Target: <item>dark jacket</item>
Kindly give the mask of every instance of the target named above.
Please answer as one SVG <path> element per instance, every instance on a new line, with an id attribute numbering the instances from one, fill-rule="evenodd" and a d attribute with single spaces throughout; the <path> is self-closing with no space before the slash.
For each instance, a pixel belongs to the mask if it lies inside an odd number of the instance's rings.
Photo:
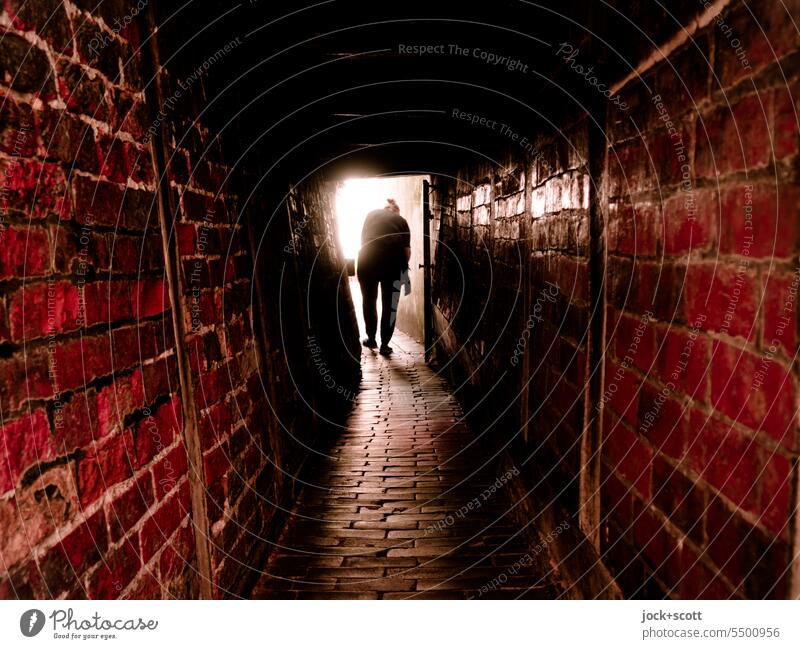
<path id="1" fill-rule="evenodd" d="M 367 216 L 362 229 L 361 241 L 362 245 L 358 258 L 358 277 L 391 278 L 398 277 L 408 266 L 405 255 L 404 248 L 410 247 L 410 231 L 407 221 L 396 212 L 385 209 L 371 211 Z"/>

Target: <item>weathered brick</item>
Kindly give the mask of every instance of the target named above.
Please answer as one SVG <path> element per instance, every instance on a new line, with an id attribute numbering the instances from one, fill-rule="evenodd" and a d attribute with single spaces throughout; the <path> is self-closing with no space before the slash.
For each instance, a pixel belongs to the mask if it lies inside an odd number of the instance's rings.
<path id="1" fill-rule="evenodd" d="M 47 274 L 50 269 L 50 250 L 48 234 L 46 229 L 32 225 L 26 228 L 10 226 L 3 230 L 3 245 L 0 251 L 0 278 L 4 279 L 16 277 L 34 277 Z"/>
<path id="2" fill-rule="evenodd" d="M 67 165 L 69 169 L 96 174 L 100 172 L 100 163 L 97 148 L 95 131 L 92 125 L 67 112 L 59 111 L 52 109 L 47 109 L 39 115 L 37 120 L 40 132 L 40 155 L 45 158 L 58 161 Z"/>
<path id="3" fill-rule="evenodd" d="M 83 19 L 76 25 L 75 34 L 75 42 L 76 50 L 82 62 L 103 73 L 110 81 L 119 83 L 120 79 L 120 55 L 121 51 L 120 44 L 116 37 L 101 29 L 91 20 Z"/>
<path id="4" fill-rule="evenodd" d="M 655 255 L 660 237 L 661 228 L 659 214 L 649 203 L 638 203 L 633 207 L 626 203 L 613 203 L 609 206 L 608 225 L 609 251 L 616 253 L 640 256 L 648 256 Z"/>
<path id="5" fill-rule="evenodd" d="M 732 34 L 729 38 L 722 30 L 716 31 L 715 68 L 717 79 L 714 83 L 724 88 L 752 74 L 757 70 L 781 57 L 797 46 L 796 34 L 786 28 L 786 20 L 798 7 L 790 2 L 778 4 L 764 0 L 756 0 L 745 7 L 739 6 L 733 7 L 724 17 L 726 26 Z M 759 26 L 753 29 L 755 23 Z"/>
<path id="6" fill-rule="evenodd" d="M 29 105 L 16 101 L 12 96 L 0 95 L 0 151 L 11 155 L 25 158 L 33 155 L 36 149 L 35 114 Z"/>
<path id="7" fill-rule="evenodd" d="M 158 509 L 145 522 L 140 532 L 143 562 L 147 563 L 163 546 L 173 533 L 190 513 L 188 482 L 185 482 L 180 489 L 160 505 Z"/>
<path id="8" fill-rule="evenodd" d="M 176 438 L 180 437 L 182 430 L 182 414 L 180 398 L 176 395 L 172 400 L 162 405 L 139 423 L 135 436 L 135 453 L 137 468 L 149 464 L 153 457 L 162 453 L 164 449 L 169 447 Z"/>
<path id="9" fill-rule="evenodd" d="M 604 393 L 608 402 L 621 417 L 631 425 L 636 425 L 640 386 L 641 381 L 632 370 L 617 362 L 609 362 L 605 375 L 606 379 Z"/>
<path id="10" fill-rule="evenodd" d="M 99 499 L 110 487 L 123 481 L 132 475 L 133 458 L 130 452 L 131 446 L 128 433 L 121 433 L 102 442 L 79 461 L 77 478 L 81 504 L 85 506 Z"/>
<path id="11" fill-rule="evenodd" d="M 798 236 L 797 220 L 799 196 L 795 186 L 785 184 L 760 184 L 744 185 L 730 188 L 724 191 L 721 198 L 723 216 L 720 237 L 720 252 L 730 254 L 765 258 L 790 257 L 797 252 Z"/>
<path id="12" fill-rule="evenodd" d="M 87 116 L 100 121 L 108 121 L 109 109 L 106 97 L 106 85 L 100 76 L 93 70 L 61 59 L 57 64 L 59 93 L 69 111 Z"/>
<path id="13" fill-rule="evenodd" d="M 97 412 L 97 396 L 94 388 L 74 393 L 70 400 L 64 404 L 61 415 L 63 423 L 60 427 L 56 424 L 54 432 L 56 448 L 60 454 L 67 454 L 89 445 L 100 436 Z"/>
<path id="14" fill-rule="evenodd" d="M 42 219 L 52 214 L 63 220 L 71 219 L 71 203 L 64 174 L 59 165 L 18 158 L 0 160 L 0 172 L 6 190 L 3 194 L 3 205 L 5 209 L 18 210 L 27 218 Z"/>
<path id="15" fill-rule="evenodd" d="M 720 568 L 722 573 L 737 587 L 742 588 L 746 597 L 753 598 L 769 597 L 780 598 L 786 597 L 789 575 L 785 569 L 788 550 L 785 543 L 777 539 L 771 538 L 758 529 L 753 527 L 734 512 L 730 511 L 719 499 L 713 499 L 710 504 L 707 516 L 708 555 Z"/>
<path id="16" fill-rule="evenodd" d="M 620 422 L 614 424 L 609 417 L 604 424 L 604 432 L 603 453 L 607 462 L 612 469 L 631 483 L 646 501 L 650 499 L 651 493 L 651 480 L 652 452 L 641 440 L 636 434 L 630 431 Z"/>
<path id="17" fill-rule="evenodd" d="M 3 442 L 0 452 L 0 493 L 4 493 L 12 489 L 27 468 L 55 458 L 55 450 L 52 444 L 49 422 L 44 410 L 36 410 L 31 414 L 7 423 L 0 428 L 0 436 Z"/>
<path id="18" fill-rule="evenodd" d="M 169 308 L 168 288 L 163 278 L 150 278 L 139 280 L 132 292 L 132 302 L 133 314 L 136 319 L 157 315 L 163 312 Z"/>
<path id="19" fill-rule="evenodd" d="M 715 245 L 717 224 L 720 219 L 717 197 L 714 191 L 705 192 L 679 193 L 664 202 L 664 253 L 668 255 L 676 255 L 690 253 L 695 257 Z"/>
<path id="20" fill-rule="evenodd" d="M 769 126 L 767 114 L 768 108 L 764 103 L 764 98 L 757 94 L 751 94 L 737 101 L 725 104 L 697 120 L 695 169 L 698 176 L 705 177 L 715 177 L 742 170 L 752 170 L 766 164 L 769 159 Z"/>
<path id="21" fill-rule="evenodd" d="M 654 461 L 653 470 L 653 500 L 655 505 L 669 518 L 670 522 L 688 535 L 697 542 L 701 542 L 703 535 L 703 514 L 705 510 L 705 492 L 702 486 L 696 485 L 694 481 L 685 476 L 680 469 L 657 456 Z"/>
<path id="22" fill-rule="evenodd" d="M 206 484 L 211 485 L 215 484 L 231 467 L 229 451 L 224 444 L 217 447 L 213 450 L 204 454 L 204 464 Z"/>
<path id="23" fill-rule="evenodd" d="M 663 382 L 673 382 L 677 388 L 694 399 L 700 401 L 707 400 L 710 380 L 711 340 L 701 332 L 690 329 L 686 331 L 673 326 L 665 332 L 663 343 L 659 349 L 658 360 L 658 373 Z"/>
<path id="24" fill-rule="evenodd" d="M 123 320 L 130 320 L 132 316 L 131 302 L 130 298 L 131 290 L 131 282 L 127 280 L 118 281 L 100 281 L 83 284 L 83 309 L 81 326 L 90 326 L 100 323 L 108 324 Z"/>
<path id="25" fill-rule="evenodd" d="M 116 226 L 139 231 L 156 227 L 158 222 L 155 210 L 155 198 L 152 192 L 121 187 L 113 183 L 93 180 L 84 176 L 78 176 L 73 179 L 75 187 L 75 208 L 77 220 L 82 223 L 93 223 L 106 226 Z"/>
<path id="26" fill-rule="evenodd" d="M 72 532 L 65 536 L 61 537 L 39 562 L 40 573 L 34 581 L 41 581 L 40 596 L 55 597 L 63 591 L 77 591 L 76 595 L 86 596 L 84 590 L 76 581 L 76 577 L 80 578 L 85 572 L 102 558 L 108 548 L 108 538 L 104 513 L 100 509 Z"/>
<path id="27" fill-rule="evenodd" d="M 680 582 L 680 597 L 686 599 L 729 599 L 732 594 L 730 587 L 721 579 L 717 570 L 709 567 L 703 559 L 706 553 L 697 554 L 689 544 L 684 544 L 681 555 L 682 566 L 681 570 L 682 574 Z"/>
<path id="28" fill-rule="evenodd" d="M 85 278 L 94 272 L 109 269 L 109 249 L 103 236 L 95 232 L 90 228 L 86 230 L 74 228 L 62 223 L 51 227 L 50 232 L 51 240 L 55 241 L 53 258 L 55 271 L 66 273 L 74 273 Z"/>
<path id="29" fill-rule="evenodd" d="M 796 154 L 800 148 L 800 142 L 798 136 L 796 113 L 796 98 L 798 94 L 798 82 L 794 82 L 789 88 L 780 88 L 775 90 L 772 97 L 773 107 L 772 141 L 774 158 L 779 161 Z"/>
<path id="30" fill-rule="evenodd" d="M 778 442 L 792 447 L 795 422 L 794 396 L 797 389 L 792 375 L 778 361 L 744 351 L 722 342 L 715 342 L 712 352 L 712 367 L 711 380 L 712 402 L 716 408 L 732 419 L 754 430 L 763 431 Z"/>
<path id="31" fill-rule="evenodd" d="M 103 437 L 122 430 L 126 416 L 132 413 L 144 405 L 144 389 L 141 369 L 137 368 L 130 376 L 117 376 L 113 384 L 98 391 L 96 399 L 98 426 L 97 431 L 99 436 Z"/>
<path id="32" fill-rule="evenodd" d="M 58 383 L 60 390 L 67 390 L 86 387 L 93 379 L 111 374 L 113 367 L 110 346 L 109 334 L 104 333 L 91 336 L 85 336 L 64 341 L 55 347 L 53 366 L 57 370 Z"/>
<path id="33" fill-rule="evenodd" d="M 71 24 L 61 0 L 41 0 L 35 3 L 22 0 L 9 0 L 8 9 L 14 28 L 24 31 L 36 31 L 56 52 L 68 54 L 71 49 Z"/>
<path id="34" fill-rule="evenodd" d="M 797 302 L 798 284 L 800 280 L 800 273 L 789 275 L 769 274 L 765 288 L 763 310 L 762 343 L 760 348 L 767 350 L 772 346 L 778 348 L 782 346 L 784 354 L 790 357 L 795 354 L 797 342 L 797 311 L 795 307 Z"/>
<path id="35" fill-rule="evenodd" d="M 155 483 L 156 496 L 159 501 L 169 494 L 179 483 L 182 478 L 186 475 L 188 467 L 188 459 L 186 455 L 186 450 L 182 440 L 162 459 L 158 463 L 154 465 L 152 470 Z"/>
<path id="36" fill-rule="evenodd" d="M 192 562 L 195 547 L 194 532 L 191 524 L 178 530 L 167 545 L 161 555 L 159 562 L 161 578 L 165 581 L 175 579 L 188 570 L 192 569 Z"/>
<path id="37" fill-rule="evenodd" d="M 698 324 L 703 330 L 721 332 L 734 336 L 742 336 L 749 340 L 755 340 L 757 331 L 760 289 L 753 270 L 745 261 L 734 265 L 720 264 L 690 263 L 686 270 L 686 281 L 682 288 L 682 298 L 685 320 L 688 324 Z"/>
<path id="38" fill-rule="evenodd" d="M 107 505 L 106 515 L 109 522 L 109 527 L 112 541 L 116 542 L 129 532 L 132 527 L 141 519 L 154 503 L 154 495 L 152 478 L 149 473 L 145 473 L 137 480 L 123 493 L 112 502 Z"/>
<path id="39" fill-rule="evenodd" d="M 638 429 L 657 451 L 675 459 L 680 459 L 686 446 L 688 433 L 683 405 L 675 399 L 671 389 L 667 386 L 655 386 L 649 382 L 643 382 L 638 411 Z"/>
<path id="40" fill-rule="evenodd" d="M 128 583 L 130 583 L 139 571 L 142 564 L 138 544 L 138 538 L 129 538 L 124 541 L 120 547 L 106 555 L 105 560 L 97 569 L 90 580 L 89 589 L 89 595 L 94 599 L 116 599 Z"/>
<path id="41" fill-rule="evenodd" d="M 45 53 L 42 49 L 14 33 L 6 32 L 3 36 L 3 49 L 0 55 L 0 78 L 12 88 L 21 92 L 27 92 L 39 94 L 43 99 L 50 99 L 54 97 L 53 71 Z"/>

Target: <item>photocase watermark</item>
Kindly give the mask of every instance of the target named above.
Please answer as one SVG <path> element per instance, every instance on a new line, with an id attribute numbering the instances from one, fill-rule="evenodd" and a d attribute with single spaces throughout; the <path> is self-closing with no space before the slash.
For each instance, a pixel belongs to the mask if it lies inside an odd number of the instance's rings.
<path id="1" fill-rule="evenodd" d="M 133 22 L 134 18 L 146 8 L 148 4 L 148 0 L 138 0 L 137 4 L 131 7 L 130 11 L 121 18 L 115 18 L 112 24 L 109 26 L 114 35 L 118 36 L 121 32 Z M 91 39 L 88 46 L 88 50 L 95 56 L 108 46 L 112 39 L 111 35 L 98 31 L 96 36 Z"/>
<path id="2" fill-rule="evenodd" d="M 653 103 L 672 143 L 675 155 L 680 165 L 681 176 L 680 185 L 682 191 L 687 194 L 683 204 L 686 211 L 686 219 L 691 222 L 695 221 L 697 209 L 691 171 L 691 167 L 682 135 L 675 125 L 664 103 L 660 94 L 655 94 L 652 98 Z"/>
<path id="3" fill-rule="evenodd" d="M 25 119 L 20 125 L 17 131 L 11 153 L 11 158 L 5 160 L 4 173 L 2 184 L 0 184 L 0 207 L 3 209 L 0 212 L 0 236 L 5 232 L 6 226 L 6 216 L 9 210 L 9 197 L 12 192 L 10 187 L 14 171 L 19 163 L 23 148 L 29 136 L 29 132 L 33 126 Z"/>
<path id="4" fill-rule="evenodd" d="M 84 618 L 76 616 L 72 608 L 65 609 L 54 609 L 47 617 L 40 609 L 31 609 L 24 612 L 20 619 L 20 632 L 27 637 L 33 637 L 39 634 L 44 628 L 48 617 L 52 624 L 53 638 L 60 640 L 108 640 L 118 638 L 118 632 L 155 631 L 158 627 L 159 621 L 154 619 L 134 618 L 107 618 L 96 612 L 92 615 Z"/>
<path id="5" fill-rule="evenodd" d="M 284 252 L 288 254 L 294 254 L 297 252 L 295 240 L 302 236 L 303 233 L 311 221 L 310 217 L 307 215 L 292 228 L 291 239 L 283 248 Z"/>
<path id="6" fill-rule="evenodd" d="M 33 637 L 39 634 L 45 625 L 45 615 L 40 609 L 31 609 L 24 612 L 20 619 L 20 630 L 23 635 L 27 637 Z"/>
<path id="7" fill-rule="evenodd" d="M 770 349 L 775 348 L 776 351 L 787 329 L 794 323 L 795 318 L 798 288 L 800 285 L 800 265 L 794 271 L 792 275 L 792 281 L 788 291 L 788 295 L 784 298 L 781 310 L 779 313 L 778 322 L 775 328 L 774 335 L 770 343 Z"/>
<path id="8" fill-rule="evenodd" d="M 203 272 L 205 268 L 205 261 L 201 258 L 193 261 L 192 269 L 189 278 L 189 282 L 191 286 L 190 315 L 191 321 L 191 329 L 193 333 L 197 333 L 202 327 L 201 314 L 202 288 L 204 285 L 203 276 Z M 213 208 L 209 208 L 206 212 L 197 234 L 196 254 L 201 257 L 204 255 L 208 244 L 208 238 L 215 215 Z"/>
<path id="9" fill-rule="evenodd" d="M 521 569 L 533 564 L 534 558 L 547 548 L 550 545 L 565 531 L 571 527 L 568 521 L 564 521 L 554 528 L 538 543 L 527 553 L 519 559 L 509 568 L 501 573 L 490 581 L 481 586 L 476 597 L 481 597 L 487 593 L 496 590 L 500 588 L 508 582 L 509 577 L 516 575 Z"/>
<path id="10" fill-rule="evenodd" d="M 559 286 L 547 281 L 545 287 L 540 292 L 537 298 L 534 302 L 531 313 L 528 318 L 525 328 L 519 338 L 509 363 L 516 367 L 519 362 L 519 358 L 523 355 L 532 331 L 537 322 L 543 322 L 542 312 L 544 304 L 548 302 L 555 303 L 560 292 Z"/>
<path id="11" fill-rule="evenodd" d="M 419 56 L 430 55 L 446 55 L 473 58 L 492 66 L 504 67 L 511 72 L 520 72 L 526 75 L 529 71 L 529 65 L 520 59 L 496 53 L 477 47 L 465 47 L 458 44 L 449 43 L 445 44 L 398 44 L 398 54 Z"/>
<path id="12" fill-rule="evenodd" d="M 634 331 L 634 335 L 618 368 L 595 407 L 596 410 L 600 410 L 612 397 L 618 391 L 618 384 L 624 377 L 626 370 L 632 366 L 634 362 L 634 358 L 638 352 L 640 344 L 647 328 L 654 316 L 653 311 L 647 310 L 641 317 Z"/>
<path id="13" fill-rule="evenodd" d="M 443 518 L 427 526 L 424 531 L 425 536 L 439 532 L 452 526 L 457 519 L 463 519 L 471 512 L 476 511 L 512 478 L 518 476 L 520 472 L 518 468 L 514 466 L 496 479 L 490 486 L 483 490 L 480 494 L 463 505 L 455 512 L 455 516 L 449 514 Z"/>
<path id="14" fill-rule="evenodd" d="M 594 66 L 585 67 L 576 60 L 581 50 L 566 42 L 561 42 L 555 55 L 560 55 L 564 62 L 568 63 L 572 71 L 584 78 L 589 85 L 595 88 L 611 102 L 625 112 L 630 108 L 626 101 L 625 103 L 617 92 L 616 94 L 598 79 L 594 71 Z"/>
<path id="15" fill-rule="evenodd" d="M 728 40 L 728 44 L 733 50 L 742 67 L 746 70 L 752 70 L 747 53 L 741 43 L 740 39 L 736 37 L 733 29 L 725 20 L 721 11 L 715 18 L 716 25 L 723 34 Z M 699 0 L 705 9 L 709 9 L 712 3 L 710 0 Z"/>
<path id="16" fill-rule="evenodd" d="M 357 391 L 348 388 L 338 383 L 334 377 L 329 367 L 322 357 L 322 349 L 317 342 L 315 335 L 311 334 L 307 336 L 307 346 L 311 355 L 312 361 L 326 388 L 334 391 L 348 401 L 354 401 L 357 396 Z"/>
<path id="17" fill-rule="evenodd" d="M 752 197 L 754 188 L 753 184 L 744 184 L 743 223 L 743 229 L 745 234 L 742 238 L 742 246 L 740 252 L 740 258 L 737 264 L 734 282 L 720 329 L 722 333 L 728 333 L 731 326 L 734 321 L 736 309 L 739 303 L 744 286 L 745 274 L 750 265 L 750 250 L 755 241 L 753 230 L 753 204 Z"/>
<path id="18" fill-rule="evenodd" d="M 454 107 L 451 112 L 452 118 L 462 121 L 468 122 L 473 126 L 477 126 L 491 130 L 498 133 L 512 142 L 517 144 L 528 154 L 532 156 L 533 162 L 539 161 L 548 171 L 548 173 L 552 173 L 551 167 L 544 156 L 542 151 L 538 149 L 532 141 L 514 129 L 509 125 L 495 119 L 488 118 L 488 117 L 479 113 L 473 113 Z"/>
<path id="19" fill-rule="evenodd" d="M 92 213 L 88 213 L 84 222 L 81 226 L 79 241 L 80 247 L 78 253 L 78 267 L 76 272 L 78 276 L 77 284 L 78 292 L 78 315 L 76 323 L 80 328 L 86 326 L 86 299 L 85 294 L 86 276 L 89 269 L 88 252 L 91 241 L 90 236 L 93 223 L 93 217 Z"/>
<path id="20" fill-rule="evenodd" d="M 61 394 L 56 352 L 58 345 L 59 328 L 56 321 L 60 316 L 59 298 L 56 278 L 50 277 L 47 282 L 46 308 L 47 312 L 47 341 L 48 375 L 54 394 L 53 404 L 54 408 L 53 418 L 55 430 L 61 430 L 65 425 L 63 413 L 64 404 Z M 82 226 L 79 242 L 81 246 L 78 253 L 78 265 L 77 274 L 78 308 L 76 323 L 77 327 L 84 327 L 86 323 L 85 277 L 88 270 L 88 248 L 91 241 L 89 235 L 93 221 L 92 213 L 88 213 L 86 222 Z"/>
<path id="21" fill-rule="evenodd" d="M 791 285 L 788 290 L 788 294 L 784 299 L 774 334 L 766 350 L 762 353 L 758 369 L 753 374 L 753 381 L 750 388 L 751 393 L 757 391 L 762 387 L 781 345 L 781 340 L 787 329 L 794 323 L 798 289 L 800 285 L 800 266 L 793 272 Z"/>
<path id="22" fill-rule="evenodd" d="M 156 135 L 161 125 L 169 113 L 173 110 L 184 93 L 215 64 L 234 49 L 242 43 L 241 38 L 237 36 L 222 47 L 209 57 L 190 74 L 184 79 L 178 79 L 178 88 L 164 101 L 163 105 L 159 110 L 155 118 L 149 127 L 143 139 L 144 144 L 148 144 L 151 138 Z"/>
<path id="23" fill-rule="evenodd" d="M 696 340 L 700 332 L 700 328 L 707 318 L 706 314 L 699 314 L 691 328 L 688 338 L 682 349 L 678 359 L 663 388 L 659 391 L 650 408 L 641 418 L 642 422 L 639 426 L 639 433 L 643 435 L 653 426 L 667 400 L 677 388 L 677 383 L 688 367 L 689 363 Z"/>
<path id="24" fill-rule="evenodd" d="M 144 415 L 143 426 L 140 430 L 144 428 L 152 440 L 155 451 L 155 456 L 160 455 L 165 448 L 160 432 L 158 423 L 149 407 L 143 407 L 142 414 Z M 166 495 L 176 486 L 178 479 L 175 474 L 175 468 L 167 456 L 163 460 L 164 475 L 158 481 L 158 486 L 161 490 L 161 495 Z M 115 588 L 118 592 L 122 590 L 122 584 L 114 583 Z"/>

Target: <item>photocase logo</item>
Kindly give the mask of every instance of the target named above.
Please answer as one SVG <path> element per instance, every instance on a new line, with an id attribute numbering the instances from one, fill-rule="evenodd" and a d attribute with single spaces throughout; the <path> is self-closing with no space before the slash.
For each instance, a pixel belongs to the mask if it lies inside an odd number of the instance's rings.
<path id="1" fill-rule="evenodd" d="M 37 609 L 30 609 L 22 614 L 20 621 L 20 629 L 23 635 L 27 637 L 33 637 L 40 633 L 44 626 L 45 622 L 45 616 L 43 612 Z"/>

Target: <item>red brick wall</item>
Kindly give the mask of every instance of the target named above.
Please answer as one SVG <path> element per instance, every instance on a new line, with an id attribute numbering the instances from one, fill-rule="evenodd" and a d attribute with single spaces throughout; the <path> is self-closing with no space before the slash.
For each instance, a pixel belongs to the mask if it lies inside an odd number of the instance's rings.
<path id="1" fill-rule="evenodd" d="M 4 10 L 2 105 L 2 272 L 0 399 L 3 444 L 0 448 L 0 593 L 6 597 L 54 597 L 63 594 L 101 598 L 191 592 L 191 581 L 184 578 L 193 555 L 194 541 L 189 509 L 186 458 L 181 440 L 183 403 L 175 373 L 175 354 L 170 305 L 167 297 L 159 223 L 152 210 L 155 189 L 151 158 L 143 140 L 144 117 L 139 60 L 130 54 L 137 37 L 133 27 L 115 35 L 106 27 L 114 17 L 105 2 L 94 16 L 75 4 L 6 2 Z"/>
<path id="2" fill-rule="evenodd" d="M 550 485 L 570 509 L 591 506 L 593 478 L 581 473 L 581 435 L 599 417 L 599 438 L 586 458 L 600 458 L 600 529 L 584 526 L 628 596 L 789 596 L 796 488 L 798 375 L 793 360 L 797 348 L 798 222 L 797 36 L 782 5 L 757 2 L 731 8 L 620 92 L 628 112 L 611 105 L 581 121 L 562 120 L 559 137 L 540 136 L 534 154 L 513 153 L 495 169 L 524 168 L 530 196 L 509 212 L 508 193 L 495 184 L 488 230 L 482 223 L 474 196 L 495 172 L 464 166 L 454 172 L 463 191 L 439 177 L 435 203 L 443 214 L 434 283 L 435 319 L 442 358 L 478 385 L 491 386 L 506 368 L 509 385 L 490 400 L 488 422 L 527 388 L 528 401 L 511 408 L 510 425 L 495 426 L 495 433 L 506 440 L 530 417 L 524 458 L 533 450 L 543 469 L 557 468 Z M 592 278 L 588 270 L 593 259 L 604 270 L 603 317 L 598 388 L 587 386 Z M 480 268 L 469 252 L 487 236 L 494 284 L 487 326 L 460 327 L 475 320 L 481 292 Z M 607 145 L 590 137 L 588 123 L 602 113 Z M 598 201 L 604 229 L 595 240 L 590 239 L 593 200 Z M 517 346 L 520 368 L 508 368 L 506 351 Z M 529 256 L 529 268 L 513 263 L 521 251 Z M 486 393 L 461 393 L 474 405 Z M 558 295 L 551 300 L 542 292 L 549 287 Z M 591 490 L 577 491 L 580 477 Z"/>
<path id="3" fill-rule="evenodd" d="M 161 96 L 143 88 L 151 53 L 137 52 L 142 16 L 126 21 L 127 4 L 99 3 L 51 2 L 6 2 L 2 16 L 5 31 L 0 56 L 0 179 L 2 183 L 2 231 L 0 237 L 0 597 L 195 597 L 208 586 L 197 550 L 197 538 L 209 540 L 211 596 L 245 595 L 291 502 L 294 479 L 307 451 L 301 431 L 315 430 L 314 411 L 277 392 L 292 394 L 289 362 L 280 359 L 280 339 L 259 318 L 279 310 L 270 293 L 252 289 L 253 250 L 247 219 L 261 221 L 265 188 L 251 196 L 260 179 L 252 167 L 232 169 L 224 144 L 239 137 L 235 132 L 221 138 L 200 115 L 206 80 L 198 78 L 171 104 L 179 78 L 169 66 L 163 70 Z M 311 247 L 331 236 L 330 214 L 309 210 L 314 225 L 297 232 L 298 244 Z M 260 247 L 266 258 L 277 258 L 288 239 L 287 204 L 282 205 L 286 236 L 271 238 Z M 340 274 L 336 249 L 318 267 L 317 281 L 336 282 Z M 155 151 L 165 146 L 166 173 L 159 188 L 150 140 Z M 180 311 L 184 340 L 176 348 L 172 307 Z M 299 287 L 308 268 L 299 260 L 288 272 Z M 177 40 L 157 43 L 164 61 Z M 164 203 L 165 246 L 159 215 L 159 192 Z M 108 27 L 118 18 L 129 25 L 118 34 Z M 173 278 L 167 270 L 167 259 L 177 271 Z M 178 370 L 185 357 L 186 379 Z M 299 353 L 310 357 L 307 341 Z M 330 315 L 314 313 L 314 323 Z M 296 416 L 285 414 L 293 402 Z"/>
<path id="4" fill-rule="evenodd" d="M 796 352 L 798 195 L 796 173 L 798 143 L 796 117 L 797 67 L 786 64 L 798 41 L 780 4 L 758 2 L 729 9 L 639 82 L 622 91 L 636 109 L 636 133 L 627 114 L 608 118 L 608 288 L 602 495 L 604 515 L 603 549 L 628 593 L 666 592 L 680 596 L 788 597 L 795 489 L 797 376 L 792 363 Z M 732 38 L 742 44 L 738 56 Z"/>

